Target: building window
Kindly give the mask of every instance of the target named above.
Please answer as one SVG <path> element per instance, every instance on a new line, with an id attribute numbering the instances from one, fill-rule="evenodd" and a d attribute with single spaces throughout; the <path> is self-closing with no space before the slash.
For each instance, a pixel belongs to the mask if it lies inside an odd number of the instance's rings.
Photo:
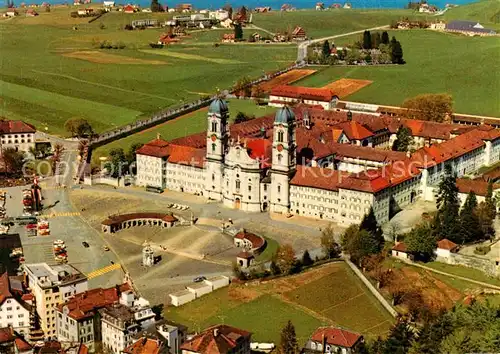
<path id="1" fill-rule="evenodd" d="M 250 185 L 248 186 L 248 190 L 250 193 L 252 189 Z"/>
<path id="2" fill-rule="evenodd" d="M 215 153 L 216 149 L 216 145 L 214 142 L 212 145 L 212 153 Z"/>
<path id="3" fill-rule="evenodd" d="M 284 132 L 282 131 L 278 131 L 278 135 L 277 138 L 278 142 L 283 142 L 284 138 Z"/>
<path id="4" fill-rule="evenodd" d="M 264 184 L 263 188 L 264 192 L 267 192 L 267 184 Z"/>
<path id="5" fill-rule="evenodd" d="M 215 181 L 215 174 L 212 174 L 212 181 Z"/>
<path id="6" fill-rule="evenodd" d="M 277 189 L 278 195 L 281 191 L 281 186 L 279 185 L 278 184 Z"/>
<path id="7" fill-rule="evenodd" d="M 236 184 L 236 189 L 239 190 L 241 185 L 240 181 L 238 180 L 236 180 L 235 186 Z"/>
<path id="8" fill-rule="evenodd" d="M 212 132 L 217 132 L 218 126 L 217 122 L 213 121 L 211 125 L 212 128 Z"/>
<path id="9" fill-rule="evenodd" d="M 278 161 L 278 163 L 281 163 L 282 161 L 282 155 L 280 154 L 277 155 Z"/>

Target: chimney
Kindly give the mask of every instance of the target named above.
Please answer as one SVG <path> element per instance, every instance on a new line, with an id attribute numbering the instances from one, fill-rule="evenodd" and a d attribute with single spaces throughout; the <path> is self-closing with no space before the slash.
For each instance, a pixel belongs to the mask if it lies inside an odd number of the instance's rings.
<path id="1" fill-rule="evenodd" d="M 322 354 L 325 354 L 326 352 L 326 337 L 324 333 L 322 336 Z"/>
<path id="2" fill-rule="evenodd" d="M 115 286 L 117 296 L 120 297 L 121 294 L 120 287 L 117 283 Z"/>

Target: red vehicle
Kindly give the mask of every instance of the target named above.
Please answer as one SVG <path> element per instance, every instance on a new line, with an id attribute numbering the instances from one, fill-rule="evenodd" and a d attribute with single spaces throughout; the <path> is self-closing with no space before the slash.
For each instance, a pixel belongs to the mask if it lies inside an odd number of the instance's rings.
<path id="1" fill-rule="evenodd" d="M 32 206 L 32 200 L 30 199 L 23 199 L 23 205 L 26 206 Z"/>
<path id="2" fill-rule="evenodd" d="M 37 224 L 28 224 L 27 226 L 26 224 L 26 229 L 35 229 L 37 228 Z"/>

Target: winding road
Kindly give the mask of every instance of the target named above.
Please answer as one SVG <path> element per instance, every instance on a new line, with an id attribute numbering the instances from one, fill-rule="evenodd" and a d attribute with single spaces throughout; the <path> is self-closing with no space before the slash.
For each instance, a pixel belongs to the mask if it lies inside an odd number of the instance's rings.
<path id="1" fill-rule="evenodd" d="M 362 33 L 367 30 L 368 31 L 378 30 L 390 28 L 388 24 L 383 26 L 375 27 L 372 28 L 359 30 L 341 34 L 323 37 L 311 40 L 307 40 L 299 44 L 298 48 L 297 63 L 302 63 L 307 56 L 307 49 L 309 45 L 327 40 L 343 37 L 355 34 Z"/>

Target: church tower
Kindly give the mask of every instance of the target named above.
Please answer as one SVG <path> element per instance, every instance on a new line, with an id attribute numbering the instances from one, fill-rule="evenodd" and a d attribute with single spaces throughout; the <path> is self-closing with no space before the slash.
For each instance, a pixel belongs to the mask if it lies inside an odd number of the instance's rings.
<path id="1" fill-rule="evenodd" d="M 289 182 L 295 173 L 296 169 L 296 122 L 294 113 L 290 108 L 285 106 L 277 111 L 273 127 L 274 135 L 273 139 L 272 154 L 271 183 L 271 212 L 285 213 L 289 212 L 290 206 L 290 197 Z"/>
<path id="2" fill-rule="evenodd" d="M 206 151 L 206 165 L 205 188 L 209 199 L 222 200 L 222 189 L 224 166 L 224 161 L 228 146 L 229 134 L 228 123 L 229 113 L 227 105 L 221 98 L 216 98 L 210 105 L 208 111 L 208 120 Z"/>

